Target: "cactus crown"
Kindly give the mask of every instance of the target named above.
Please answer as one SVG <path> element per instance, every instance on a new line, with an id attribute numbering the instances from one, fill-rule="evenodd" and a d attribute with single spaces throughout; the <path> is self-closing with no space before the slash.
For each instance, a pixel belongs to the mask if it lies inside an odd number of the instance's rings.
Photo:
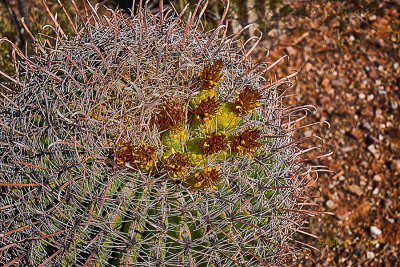
<path id="1" fill-rule="evenodd" d="M 300 160 L 301 153 L 293 141 L 294 125 L 291 119 L 295 110 L 283 108 L 280 88 L 292 86 L 289 78 L 274 82 L 264 76 L 270 65 L 263 61 L 255 65 L 243 46 L 235 46 L 235 39 L 217 34 L 219 30 L 203 33 L 198 22 L 193 22 L 202 1 L 186 22 L 178 15 L 162 10 L 155 16 L 144 10 L 129 18 L 111 10 L 104 19 L 97 15 L 97 9 L 88 4 L 86 17 L 77 10 L 77 15 L 81 22 L 77 27 L 76 36 L 63 38 L 61 28 L 56 28 L 56 42 L 35 43 L 37 54 L 29 59 L 15 47 L 23 77 L 15 81 L 21 92 L 1 101 L 0 154 L 0 204 L 1 264 L 64 266 L 253 266 L 277 264 L 296 252 L 288 247 L 297 228 L 301 226 L 301 216 L 296 212 L 309 170 Z"/>

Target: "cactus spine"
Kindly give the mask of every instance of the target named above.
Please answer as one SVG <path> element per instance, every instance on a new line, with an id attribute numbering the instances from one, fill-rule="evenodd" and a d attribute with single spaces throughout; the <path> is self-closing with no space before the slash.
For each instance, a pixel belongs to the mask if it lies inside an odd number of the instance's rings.
<path id="1" fill-rule="evenodd" d="M 278 264 L 288 255 L 293 255 L 295 251 L 288 248 L 295 230 L 301 226 L 301 216 L 295 212 L 309 169 L 299 161 L 301 153 L 293 141 L 294 126 L 291 120 L 292 112 L 282 106 L 280 88 L 292 86 L 289 78 L 274 83 L 266 78 L 265 73 L 270 68 L 267 63 L 254 64 L 246 50 L 235 45 L 235 39 L 220 35 L 218 30 L 202 33 L 196 14 L 202 9 L 201 1 L 185 23 L 180 15 L 162 11 L 154 16 L 144 10 L 129 18 L 111 10 L 104 19 L 97 15 L 96 7 L 86 4 L 91 13 L 86 17 L 77 10 L 79 22 L 75 36 L 68 38 L 62 36 L 60 28 L 56 28 L 56 40 L 35 43 L 36 53 L 34 57 L 27 58 L 18 49 L 21 78 L 13 85 L 21 90 L 11 97 L 3 98 L 1 103 L 0 152 L 0 210 L 0 228 L 1 264 L 15 264 L 23 266 L 264 266 Z"/>

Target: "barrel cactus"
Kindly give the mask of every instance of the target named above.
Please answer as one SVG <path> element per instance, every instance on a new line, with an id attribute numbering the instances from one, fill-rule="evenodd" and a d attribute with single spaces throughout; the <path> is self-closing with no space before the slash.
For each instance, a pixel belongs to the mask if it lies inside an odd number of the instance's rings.
<path id="1" fill-rule="evenodd" d="M 210 32 L 202 32 L 200 19 L 206 6 L 200 1 L 185 19 L 182 13 L 160 9 L 159 14 L 151 14 L 144 9 L 129 17 L 111 10 L 102 18 L 96 8 L 85 2 L 85 12 L 76 9 L 77 23 L 72 24 L 76 36 L 66 36 L 56 22 L 54 38 L 34 39 L 35 55 L 27 57 L 14 45 L 18 75 L 2 86 L 12 88 L 12 94 L 2 94 L 0 109 L 0 265 L 41 266 L 260 266 L 279 265 L 289 256 L 295 256 L 294 234 L 302 225 L 301 199 L 310 169 L 302 160 L 302 153 L 293 138 L 298 109 L 282 106 L 283 91 L 293 85 L 289 77 L 276 81 L 267 77 L 272 64 L 264 59 L 255 64 L 249 54 L 255 47 L 239 46 L 236 41 L 237 36 L 227 36 L 222 20 L 218 28 Z"/>

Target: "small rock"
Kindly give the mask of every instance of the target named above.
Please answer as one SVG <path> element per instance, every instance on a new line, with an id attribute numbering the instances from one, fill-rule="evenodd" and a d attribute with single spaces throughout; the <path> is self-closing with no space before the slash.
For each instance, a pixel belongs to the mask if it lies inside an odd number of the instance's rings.
<path id="1" fill-rule="evenodd" d="M 398 102 L 394 101 L 391 101 L 390 104 L 391 104 L 391 108 L 394 110 L 396 110 L 398 107 Z"/>
<path id="2" fill-rule="evenodd" d="M 328 78 L 324 78 L 321 83 L 322 87 L 327 88 L 328 87 L 330 82 Z"/>
<path id="3" fill-rule="evenodd" d="M 274 28 L 275 29 L 271 29 L 267 34 L 268 36 L 273 38 L 274 37 L 278 36 L 279 34 L 279 30 Z"/>
<path id="4" fill-rule="evenodd" d="M 374 252 L 370 251 L 367 251 L 366 255 L 367 257 L 367 259 L 373 259 L 375 256 Z"/>
<path id="5" fill-rule="evenodd" d="M 393 218 L 387 218 L 387 220 L 388 222 L 393 224 L 395 221 Z"/>
<path id="6" fill-rule="evenodd" d="M 328 208 L 331 209 L 334 207 L 334 202 L 333 201 L 329 199 L 329 200 L 325 202 L 327 203 L 325 203 Z"/>
<path id="7" fill-rule="evenodd" d="M 331 81 L 331 85 L 334 87 L 339 87 L 344 84 L 345 80 L 346 79 L 340 78 L 336 79 Z"/>
<path id="8" fill-rule="evenodd" d="M 349 189 L 349 191 L 359 196 L 361 196 L 363 194 L 363 190 L 357 185 L 354 184 L 350 185 L 348 189 Z"/>
<path id="9" fill-rule="evenodd" d="M 377 186 L 373 191 L 372 193 L 375 195 L 377 195 L 379 193 L 379 189 Z"/>
<path id="10" fill-rule="evenodd" d="M 370 152 L 376 157 L 378 156 L 378 152 L 373 144 L 372 144 L 367 147 Z"/>
<path id="11" fill-rule="evenodd" d="M 354 35 L 350 35 L 349 40 L 353 42 L 355 39 Z"/>
<path id="12" fill-rule="evenodd" d="M 379 108 L 378 107 L 375 111 L 375 114 L 376 118 L 380 118 L 382 115 L 383 111 Z"/>
<path id="13" fill-rule="evenodd" d="M 360 166 L 364 168 L 365 169 L 367 169 L 369 166 L 368 162 L 364 160 L 360 163 Z"/>
<path id="14" fill-rule="evenodd" d="M 325 105 L 331 101 L 331 98 L 328 96 L 323 96 L 320 100 L 321 105 Z"/>
<path id="15" fill-rule="evenodd" d="M 339 207 L 335 212 L 336 217 L 340 220 L 344 220 L 348 218 L 348 213 L 346 209 L 342 207 Z"/>
<path id="16" fill-rule="evenodd" d="M 350 146 L 345 147 L 341 148 L 341 150 L 344 154 L 345 153 L 352 151 L 354 149 Z"/>
<path id="17" fill-rule="evenodd" d="M 345 180 L 345 176 L 342 175 L 337 178 L 341 181 L 344 181 Z"/>
<path id="18" fill-rule="evenodd" d="M 362 100 L 364 100 L 366 97 L 367 96 L 363 93 L 361 93 L 357 96 Z"/>
<path id="19" fill-rule="evenodd" d="M 295 56 L 297 54 L 297 50 L 290 46 L 285 48 L 287 49 L 286 50 L 289 56 Z"/>
<path id="20" fill-rule="evenodd" d="M 373 181 L 377 182 L 381 182 L 382 181 L 382 177 L 378 174 L 377 174 L 373 177 Z"/>
<path id="21" fill-rule="evenodd" d="M 369 131 L 373 130 L 372 129 L 371 126 L 369 122 L 363 122 L 362 125 L 363 128 Z"/>
<path id="22" fill-rule="evenodd" d="M 393 160 L 391 164 L 392 169 L 396 171 L 400 171 L 400 160 Z"/>
<path id="23" fill-rule="evenodd" d="M 399 67 L 399 63 L 395 62 L 393 65 L 394 69 L 397 69 Z"/>
<path id="24" fill-rule="evenodd" d="M 382 95 L 386 95 L 387 93 L 385 90 L 381 89 L 382 90 L 378 90 L 378 94 Z"/>
<path id="25" fill-rule="evenodd" d="M 312 136 L 312 132 L 313 134 L 312 130 L 308 130 L 304 132 L 305 137 L 309 137 Z"/>
<path id="26" fill-rule="evenodd" d="M 369 72 L 371 69 L 369 66 L 364 66 L 365 71 Z"/>
<path id="27" fill-rule="evenodd" d="M 371 226 L 370 229 L 372 235 L 381 235 L 382 233 L 382 232 L 379 228 L 375 226 Z"/>
<path id="28" fill-rule="evenodd" d="M 367 117 L 373 117 L 374 113 L 373 114 L 372 108 L 366 108 L 361 111 L 361 115 Z"/>
<path id="29" fill-rule="evenodd" d="M 369 94 L 371 95 L 368 95 L 367 100 L 370 101 L 374 99 L 374 95 L 373 94 Z"/>
<path id="30" fill-rule="evenodd" d="M 378 77 L 378 72 L 374 69 L 372 69 L 369 73 L 369 77 L 373 79 L 379 78 Z"/>
<path id="31" fill-rule="evenodd" d="M 314 65 L 310 62 L 308 62 L 305 66 L 305 70 L 308 71 L 315 70 L 315 69 Z"/>
<path id="32" fill-rule="evenodd" d="M 350 132 L 350 133 L 353 137 L 357 139 L 361 139 L 363 136 L 363 132 L 361 130 L 357 128 L 353 128 Z"/>

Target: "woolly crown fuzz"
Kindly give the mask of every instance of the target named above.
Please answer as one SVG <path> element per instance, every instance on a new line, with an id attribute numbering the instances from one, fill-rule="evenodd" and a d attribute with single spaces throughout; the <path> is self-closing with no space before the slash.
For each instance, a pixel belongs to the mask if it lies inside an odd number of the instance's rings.
<path id="1" fill-rule="evenodd" d="M 276 266 L 297 252 L 293 245 L 293 234 L 302 224 L 302 216 L 297 212 L 310 169 L 301 160 L 301 152 L 292 138 L 295 128 L 291 118 L 301 109 L 284 109 L 280 91 L 292 86 L 290 78 L 274 82 L 268 78 L 269 63 L 264 60 L 254 64 L 248 52 L 238 44 L 235 38 L 224 35 L 218 31 L 202 32 L 199 14 L 203 14 L 205 6 L 200 1 L 187 21 L 182 20 L 183 15 L 164 10 L 154 15 L 142 10 L 131 18 L 110 10 L 106 17 L 98 16 L 97 9 L 86 3 L 86 12 L 77 11 L 78 25 L 73 25 L 75 36 L 65 37 L 60 27 L 55 27 L 55 41 L 47 36 L 47 42 L 35 42 L 36 54 L 28 58 L 14 46 L 21 75 L 12 79 L 15 94 L 1 100 L 0 155 L 0 249 L 0 265 L 41 266 Z"/>

